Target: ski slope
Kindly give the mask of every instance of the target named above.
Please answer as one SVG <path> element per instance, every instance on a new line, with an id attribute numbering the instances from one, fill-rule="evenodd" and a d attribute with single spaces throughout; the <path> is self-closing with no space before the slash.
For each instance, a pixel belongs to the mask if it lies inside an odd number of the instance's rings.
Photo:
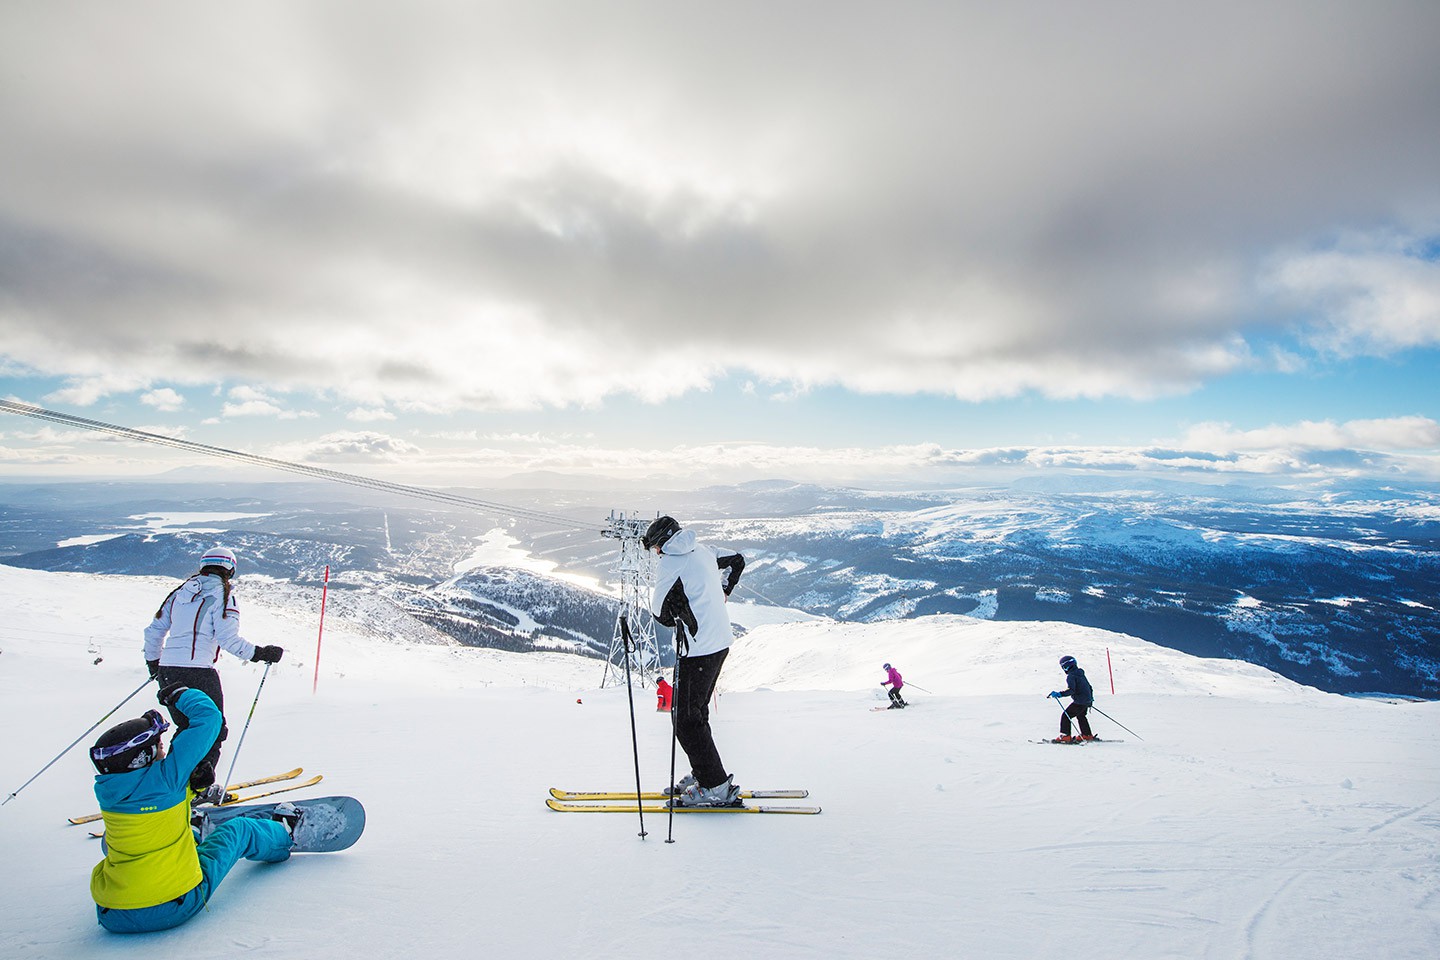
<path id="1" fill-rule="evenodd" d="M 1198 660 L 1127 637 L 1059 624 L 1005 624 L 946 617 L 865 626 L 822 622 L 760 624 L 734 647 L 713 719 L 721 754 L 744 788 L 808 787 L 820 817 L 676 817 L 669 845 L 666 819 L 620 815 L 555 814 L 542 805 L 547 787 L 624 788 L 635 782 L 625 689 L 597 690 L 598 663 L 561 655 L 517 655 L 387 639 L 330 619 L 315 693 L 316 604 L 277 609 L 247 601 L 240 581 L 244 635 L 288 650 L 267 678 L 234 773 L 237 779 L 302 765 L 326 780 L 304 795 L 353 794 L 367 804 L 368 832 L 349 852 L 236 866 L 204 913 L 176 931 L 126 939 L 96 925 L 87 881 L 100 847 L 63 818 L 94 808 L 84 741 L 0 810 L 0 957 L 51 960 L 109 957 L 258 958 L 628 958 L 650 954 L 798 958 L 1099 956 L 1119 958 L 1433 958 L 1440 936 L 1440 704 L 1347 699 L 1301 687 L 1247 664 Z M 1 792 L 7 795 L 144 680 L 139 634 L 169 580 L 45 573 L 0 567 Z M 1076 655 L 1100 694 L 1098 705 L 1144 739 L 1095 717 L 1097 732 L 1126 742 L 1067 747 L 1031 743 L 1056 731 L 1058 709 L 1043 695 L 1061 684 L 1059 654 Z M 644 786 L 661 787 L 669 771 L 669 726 L 649 690 L 635 692 Z M 262 670 L 221 655 L 232 734 L 221 762 L 228 769 Z M 883 661 L 931 693 L 909 690 L 912 710 L 875 712 Z M 110 722 L 154 705 L 149 687 Z"/>

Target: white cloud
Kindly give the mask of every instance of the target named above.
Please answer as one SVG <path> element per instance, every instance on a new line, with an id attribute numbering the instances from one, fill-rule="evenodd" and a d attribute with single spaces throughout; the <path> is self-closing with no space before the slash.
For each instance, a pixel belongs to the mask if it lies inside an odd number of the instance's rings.
<path id="1" fill-rule="evenodd" d="M 222 418 L 267 417 L 282 420 L 291 420 L 318 416 L 314 412 L 291 410 L 264 391 L 249 385 L 242 385 L 229 389 L 228 394 L 229 400 L 222 405 L 221 414 Z"/>
<path id="2" fill-rule="evenodd" d="M 1345 449 L 1394 452 L 1415 451 L 1440 451 L 1440 424 L 1428 417 L 1411 416 L 1382 419 L 1355 420 L 1341 423 L 1330 421 L 1307 421 L 1248 430 L 1237 430 L 1224 423 L 1208 423 L 1195 426 L 1186 433 L 1184 444 L 1200 449 L 1222 452 L 1266 450 L 1334 450 Z"/>
<path id="3" fill-rule="evenodd" d="M 222 406 L 222 415 L 227 418 L 256 416 L 283 417 L 286 411 L 274 403 L 266 400 L 250 400 L 241 402 L 228 402 Z"/>
<path id="4" fill-rule="evenodd" d="M 176 391 L 170 388 L 161 388 L 143 393 L 140 398 L 141 402 L 164 412 L 173 412 L 182 409 L 185 404 L 184 397 Z"/>
<path id="5" fill-rule="evenodd" d="M 1387 354 L 1410 348 L 1440 345 L 1440 262 L 1433 251 L 1417 248 L 1417 238 L 1392 234 L 1350 237 L 1335 249 L 1294 254 L 1278 259 L 1265 281 L 1280 299 L 1314 312 L 1318 319 L 1308 336 L 1321 347 L 1340 354 Z"/>
<path id="6" fill-rule="evenodd" d="M 145 388 L 148 384 L 147 378 L 129 374 L 111 373 L 72 379 L 67 385 L 44 396 L 43 400 L 47 403 L 72 406 L 88 407 L 113 394 L 126 393 Z"/>
<path id="7" fill-rule="evenodd" d="M 1207 425 L 1191 430 L 1182 440 L 1141 446 L 1057 445 L 986 448 L 953 448 L 933 443 L 878 446 L 820 446 L 742 441 L 680 445 L 663 448 L 625 448 L 573 442 L 435 450 L 411 463 L 433 476 L 460 476 L 471 482 L 533 472 L 550 472 L 634 480 L 664 476 L 671 481 L 700 484 L 777 477 L 823 483 L 963 483 L 979 479 L 1052 474 L 1136 474 L 1199 478 L 1319 478 L 1387 474 L 1425 480 L 1440 480 L 1440 425 L 1420 417 L 1381 421 L 1356 421 L 1323 429 L 1304 423 L 1262 431 L 1234 431 L 1223 425 Z"/>
<path id="8" fill-rule="evenodd" d="M 247 402 L 270 402 L 270 398 L 265 391 L 250 385 L 237 385 L 227 392 L 231 400 L 242 403 Z"/>
<path id="9" fill-rule="evenodd" d="M 400 462 L 418 457 L 422 452 L 419 448 L 402 439 L 375 432 L 366 431 L 356 432 L 340 431 L 326 434 L 311 442 L 284 445 L 276 448 L 272 455 L 280 459 L 310 463 L 327 463 Z"/>
<path id="10" fill-rule="evenodd" d="M 394 421 L 397 417 L 392 413 L 382 408 L 361 408 L 352 409 L 346 416 L 347 419 L 358 422 Z"/>

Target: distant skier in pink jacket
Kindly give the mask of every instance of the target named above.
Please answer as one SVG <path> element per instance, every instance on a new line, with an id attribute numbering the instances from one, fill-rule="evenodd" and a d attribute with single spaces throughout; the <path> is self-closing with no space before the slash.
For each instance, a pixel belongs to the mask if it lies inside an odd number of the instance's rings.
<path id="1" fill-rule="evenodd" d="M 882 687 L 890 686 L 889 695 L 892 702 L 890 708 L 903 708 L 908 705 L 901 696 L 900 692 L 904 684 L 901 674 L 887 662 L 883 666 L 888 678 L 882 682 Z"/>

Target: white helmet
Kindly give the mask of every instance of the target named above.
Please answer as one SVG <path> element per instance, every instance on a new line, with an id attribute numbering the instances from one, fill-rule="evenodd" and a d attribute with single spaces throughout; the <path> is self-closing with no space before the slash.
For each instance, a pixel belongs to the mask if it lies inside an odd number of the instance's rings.
<path id="1" fill-rule="evenodd" d="M 201 561 L 201 567 L 216 566 L 226 570 L 228 574 L 233 576 L 236 571 L 236 559 L 233 551 L 222 546 L 216 546 L 207 551 Z"/>

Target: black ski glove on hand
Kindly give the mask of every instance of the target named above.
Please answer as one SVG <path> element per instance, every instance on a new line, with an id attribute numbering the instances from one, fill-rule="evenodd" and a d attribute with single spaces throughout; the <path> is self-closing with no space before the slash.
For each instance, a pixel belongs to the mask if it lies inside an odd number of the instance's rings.
<path id="1" fill-rule="evenodd" d="M 164 706 L 173 711 L 175 710 L 175 703 L 182 694 L 190 688 L 180 683 L 172 683 L 161 688 L 157 695 L 158 701 Z"/>
<path id="2" fill-rule="evenodd" d="M 263 661 L 271 664 L 280 662 L 283 655 L 283 648 L 272 645 L 266 646 L 257 646 L 251 659 L 253 663 Z"/>
<path id="3" fill-rule="evenodd" d="M 147 660 L 146 665 L 150 678 L 154 679 L 158 679 L 160 662 L 159 660 Z"/>

